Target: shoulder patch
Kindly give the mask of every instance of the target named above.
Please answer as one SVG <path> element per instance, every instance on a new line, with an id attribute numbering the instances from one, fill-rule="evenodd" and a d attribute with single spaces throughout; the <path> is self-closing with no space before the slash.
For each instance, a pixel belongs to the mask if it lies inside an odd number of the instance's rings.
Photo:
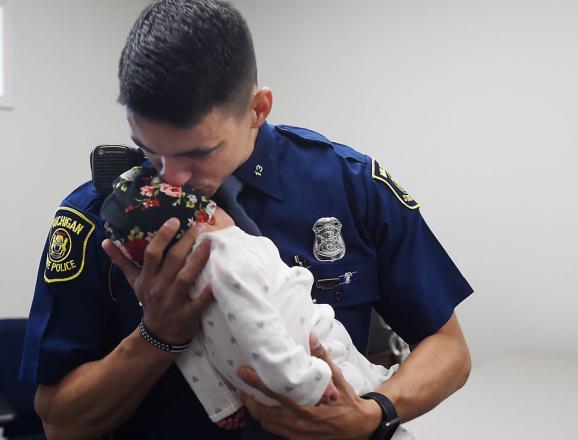
<path id="1" fill-rule="evenodd" d="M 62 282 L 69 281 L 77 277 L 81 274 L 85 264 L 86 247 L 89 239 L 95 228 L 94 222 L 80 212 L 70 207 L 60 207 L 56 212 L 49 235 L 49 247 L 46 259 L 44 275 L 44 279 L 47 283 Z"/>
<path id="2" fill-rule="evenodd" d="M 406 207 L 410 209 L 418 209 L 420 206 L 394 178 L 372 157 L 372 177 L 376 180 L 382 182 L 387 185 L 401 203 Z"/>

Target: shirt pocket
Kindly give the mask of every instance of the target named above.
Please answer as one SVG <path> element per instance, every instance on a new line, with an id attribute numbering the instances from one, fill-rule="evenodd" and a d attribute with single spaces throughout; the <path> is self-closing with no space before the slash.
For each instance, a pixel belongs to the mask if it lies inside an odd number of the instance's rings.
<path id="1" fill-rule="evenodd" d="M 335 308 L 339 308 L 368 303 L 372 303 L 378 300 L 379 296 L 377 273 L 377 262 L 375 257 L 352 259 L 333 262 L 327 262 L 313 261 L 308 269 L 312 272 L 314 279 L 312 290 L 312 299 L 318 303 L 328 304 Z"/>

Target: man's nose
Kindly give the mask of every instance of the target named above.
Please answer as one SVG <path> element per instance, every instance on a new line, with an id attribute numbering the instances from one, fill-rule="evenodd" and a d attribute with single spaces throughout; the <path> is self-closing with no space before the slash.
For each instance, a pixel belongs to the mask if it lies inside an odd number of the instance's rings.
<path id="1" fill-rule="evenodd" d="M 181 163 L 180 164 L 178 158 L 165 157 L 161 157 L 161 161 L 162 167 L 160 172 L 160 176 L 163 180 L 172 185 L 177 186 L 181 186 L 188 182 L 191 179 L 192 175 L 191 171 L 185 169 Z"/>

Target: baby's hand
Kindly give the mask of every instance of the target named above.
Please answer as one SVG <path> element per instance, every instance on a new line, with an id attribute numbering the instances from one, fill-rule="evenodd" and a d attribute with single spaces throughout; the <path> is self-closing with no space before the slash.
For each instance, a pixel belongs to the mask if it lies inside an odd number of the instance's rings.
<path id="1" fill-rule="evenodd" d="M 245 407 L 241 407 L 240 409 L 235 412 L 235 413 L 220 421 L 216 423 L 219 427 L 226 430 L 237 429 L 244 427 L 245 425 L 244 416 L 245 418 Z"/>
<path id="2" fill-rule="evenodd" d="M 332 402 L 332 401 L 336 401 L 339 397 L 339 391 L 335 386 L 333 382 L 334 381 L 331 381 L 328 386 L 317 405 L 326 404 L 328 404 Z"/>

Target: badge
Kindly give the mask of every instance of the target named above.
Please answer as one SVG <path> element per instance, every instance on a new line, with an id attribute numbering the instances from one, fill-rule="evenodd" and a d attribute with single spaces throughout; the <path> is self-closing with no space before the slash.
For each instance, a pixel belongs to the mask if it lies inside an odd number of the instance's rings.
<path id="1" fill-rule="evenodd" d="M 66 207 L 60 207 L 57 211 L 55 215 L 49 237 L 49 247 L 46 259 L 44 275 L 44 279 L 48 283 L 69 281 L 79 276 L 84 268 L 87 242 L 95 228 L 95 223 L 78 211 L 72 208 Z"/>
<path id="2" fill-rule="evenodd" d="M 401 203 L 406 207 L 413 210 L 419 208 L 420 206 L 394 178 L 374 159 L 372 157 L 372 177 L 376 180 L 385 183 L 390 189 Z"/>
<path id="3" fill-rule="evenodd" d="M 313 248 L 313 252 L 316 259 L 320 261 L 333 261 L 341 259 L 345 254 L 345 244 L 341 235 L 342 224 L 339 220 L 333 217 L 324 217 L 317 220 L 312 228 L 315 234 L 315 240 Z"/>

